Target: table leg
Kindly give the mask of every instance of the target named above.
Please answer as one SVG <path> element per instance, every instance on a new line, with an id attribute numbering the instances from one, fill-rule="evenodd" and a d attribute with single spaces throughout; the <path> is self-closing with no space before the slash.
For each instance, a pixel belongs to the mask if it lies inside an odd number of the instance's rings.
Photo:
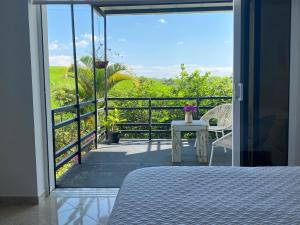
<path id="1" fill-rule="evenodd" d="M 180 131 L 176 131 L 172 130 L 172 162 L 181 162 L 181 133 Z"/>
<path id="2" fill-rule="evenodd" d="M 208 147 L 208 131 L 206 130 L 202 130 L 204 131 L 197 131 L 197 153 L 198 161 L 201 163 L 207 163 L 208 161 L 207 155 Z"/>

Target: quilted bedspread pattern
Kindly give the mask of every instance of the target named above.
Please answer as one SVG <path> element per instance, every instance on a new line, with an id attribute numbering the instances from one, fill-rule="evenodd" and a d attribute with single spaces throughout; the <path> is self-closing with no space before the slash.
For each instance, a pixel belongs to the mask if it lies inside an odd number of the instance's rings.
<path id="1" fill-rule="evenodd" d="M 300 224 L 300 167 L 259 167 L 253 168 L 231 167 L 153 167 L 136 170 L 130 173 L 126 178 L 121 188 L 115 203 L 110 219 L 109 224 L 114 225 L 120 224 L 125 225 L 137 224 L 142 225 L 152 224 L 156 225 L 173 224 Z"/>

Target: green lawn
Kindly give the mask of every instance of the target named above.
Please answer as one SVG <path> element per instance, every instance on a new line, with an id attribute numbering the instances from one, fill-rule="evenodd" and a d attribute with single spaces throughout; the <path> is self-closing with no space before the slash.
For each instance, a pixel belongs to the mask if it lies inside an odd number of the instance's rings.
<path id="1" fill-rule="evenodd" d="M 59 86 L 72 87 L 74 86 L 74 79 L 67 76 L 67 67 L 63 66 L 50 66 L 50 87 L 53 88 L 54 88 L 59 85 Z"/>
<path id="2" fill-rule="evenodd" d="M 74 78 L 68 76 L 67 73 L 67 67 L 63 66 L 51 66 L 49 67 L 50 73 L 50 89 L 51 93 L 56 92 L 54 91 L 62 88 L 73 89 L 74 89 L 75 83 Z M 51 108 L 56 108 L 61 106 L 53 97 L 53 93 L 51 96 Z"/>

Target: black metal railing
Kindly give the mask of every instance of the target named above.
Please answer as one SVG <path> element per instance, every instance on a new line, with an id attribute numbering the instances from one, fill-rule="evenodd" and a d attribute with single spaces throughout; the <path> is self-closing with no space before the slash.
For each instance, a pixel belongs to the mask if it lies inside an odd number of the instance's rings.
<path id="1" fill-rule="evenodd" d="M 207 96 L 203 97 L 172 97 L 164 98 L 160 97 L 150 98 L 107 98 L 108 102 L 112 101 L 121 102 L 126 103 L 124 102 L 137 101 L 143 101 L 147 103 L 142 106 L 133 107 L 129 106 L 128 107 L 118 106 L 114 107 L 112 106 L 108 106 L 108 111 L 116 109 L 123 111 L 134 110 L 147 110 L 148 112 L 147 121 L 139 122 L 135 122 L 131 121 L 127 123 L 119 123 L 118 125 L 120 128 L 121 134 L 126 134 L 130 133 L 133 134 L 148 133 L 148 139 L 152 141 L 153 134 L 160 133 L 170 133 L 171 131 L 170 129 L 171 121 L 162 123 L 156 122 L 152 122 L 153 116 L 153 111 L 162 110 L 182 110 L 184 106 L 180 105 L 172 106 L 167 106 L 167 104 L 159 105 L 154 105 L 153 102 L 161 101 L 165 102 L 170 101 L 192 101 L 196 103 L 197 108 L 196 119 L 200 119 L 201 115 L 203 115 L 207 110 L 211 109 L 220 104 L 230 102 L 232 98 L 231 96 Z M 207 105 L 200 104 L 205 100 L 210 100 L 211 103 Z M 141 127 L 144 129 L 128 129 L 128 127 Z M 166 129 L 158 129 L 163 126 Z M 115 105 L 123 105 L 119 103 Z"/>
<path id="2" fill-rule="evenodd" d="M 97 142 L 97 131 L 94 125 L 93 130 L 83 135 L 82 134 L 82 130 L 77 131 L 79 125 L 82 121 L 92 117 L 96 118 L 93 120 L 97 121 L 97 114 L 96 103 L 95 99 L 90 101 L 82 102 L 78 104 L 69 105 L 51 110 L 52 126 L 53 144 L 54 164 L 55 172 L 59 169 L 73 158 L 78 155 L 78 159 L 81 159 L 81 155 L 84 150 L 90 146 L 95 142 L 95 146 Z M 56 138 L 57 130 L 65 127 L 72 124 L 76 124 L 77 129 L 73 131 L 77 133 L 77 138 L 74 140 L 72 140 L 64 146 L 58 149 L 57 148 L 57 143 Z M 71 118 L 64 119 L 64 118 L 57 120 L 56 117 L 59 114 L 66 114 L 64 113 L 76 114 Z M 56 160 L 61 157 L 62 155 L 67 155 L 59 161 Z M 76 147 L 75 152 L 70 150 Z M 93 105 L 93 109 L 88 109 Z"/>
<path id="3" fill-rule="evenodd" d="M 148 134 L 148 139 L 151 140 L 153 134 L 161 133 L 163 134 L 170 133 L 170 122 L 166 122 L 162 123 L 158 122 L 153 122 L 153 112 L 161 110 L 182 110 L 182 105 L 169 106 L 165 103 L 169 101 L 191 101 L 195 102 L 198 109 L 196 115 L 195 119 L 199 119 L 205 111 L 214 107 L 217 105 L 231 101 L 231 97 L 225 96 L 220 97 L 212 96 L 208 97 L 186 97 L 178 98 L 180 97 L 172 98 L 112 98 L 102 99 L 87 101 L 58 108 L 51 110 L 52 118 L 53 149 L 54 157 L 54 167 L 56 171 L 69 162 L 76 156 L 81 159 L 81 153 L 94 143 L 97 147 L 97 137 L 101 135 L 105 132 L 100 123 L 98 127 L 93 126 L 93 130 L 83 135 L 82 134 L 82 128 L 80 126 L 80 122 L 94 116 L 95 120 L 95 124 L 97 124 L 98 116 L 99 112 L 103 112 L 104 117 L 109 114 L 109 111 L 116 109 L 124 111 L 129 110 L 146 110 L 146 121 L 140 122 L 130 121 L 118 124 L 121 129 L 121 134 Z M 78 134 L 76 138 L 58 149 L 56 145 L 57 144 L 56 135 L 57 130 L 72 124 L 76 124 L 76 129 L 73 131 Z M 145 105 L 133 107 L 129 106 L 122 106 L 131 101 L 143 101 L 147 103 Z M 76 116 L 71 117 L 69 114 L 66 119 L 62 118 L 58 120 L 55 116 L 67 113 L 71 113 Z M 206 100 L 210 100 L 210 104 L 206 105 L 200 104 Z M 109 102 L 119 102 L 114 106 L 110 106 Z M 162 101 L 163 105 L 152 104 L 158 101 Z M 97 108 L 97 102 L 101 108 Z M 74 152 L 70 150 L 76 148 Z M 78 131 L 78 125 L 81 130 Z M 107 109 L 104 105 L 108 105 Z M 81 160 L 77 161 L 81 164 Z M 91 105 L 94 108 L 91 110 Z M 142 129 L 137 129 L 138 126 Z M 129 129 L 133 127 L 136 129 Z M 163 127 L 165 129 L 158 129 Z"/>

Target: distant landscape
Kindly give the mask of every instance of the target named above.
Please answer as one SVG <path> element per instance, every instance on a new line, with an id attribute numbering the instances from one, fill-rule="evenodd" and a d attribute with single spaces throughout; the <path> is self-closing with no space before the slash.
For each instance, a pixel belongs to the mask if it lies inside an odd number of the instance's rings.
<path id="1" fill-rule="evenodd" d="M 124 98 L 129 97 L 139 98 L 172 97 L 232 96 L 232 77 L 228 76 L 217 76 L 208 72 L 204 73 L 200 71 L 196 70 L 190 73 L 185 70 L 184 64 L 181 65 L 181 70 L 180 74 L 175 74 L 173 79 L 157 79 L 141 76 L 137 76 L 126 70 L 126 65 L 118 64 L 112 64 L 108 66 L 108 97 L 120 97 Z M 75 92 L 75 81 L 74 77 L 73 66 L 68 67 L 64 66 L 50 66 L 50 75 L 51 105 L 52 109 L 76 103 Z M 81 58 L 78 68 L 79 97 L 81 102 L 93 100 L 94 96 L 93 85 L 93 75 L 91 65 L 91 58 L 88 56 Z M 77 136 L 76 129 L 77 129 L 76 122 L 56 130 L 55 136 L 56 144 L 56 151 L 75 140 Z M 168 110 L 163 109 L 152 111 L 152 123 L 167 123 L 174 119 L 184 119 L 184 112 L 180 109 Z M 125 110 L 120 112 L 120 120 L 128 122 L 136 122 L 147 123 L 148 119 L 148 110 Z M 148 101 L 144 100 L 138 101 L 108 101 L 109 107 L 143 107 L 148 106 Z M 195 104 L 195 101 L 177 100 L 170 100 L 166 101 L 160 100 L 152 100 L 152 106 L 183 106 L 188 103 Z M 97 99 L 104 98 L 104 69 L 97 69 L 96 77 L 97 89 Z M 81 132 L 83 136 L 94 129 L 94 118 L 91 117 L 81 122 Z M 55 119 L 56 123 L 61 122 L 76 116 L 76 111 L 55 114 Z M 200 101 L 200 106 L 211 106 L 221 104 L 229 100 L 211 100 L 209 99 Z M 73 165 L 71 161 L 57 171 L 57 177 L 59 177 Z M 122 136 L 128 138 L 147 138 L 147 134 L 140 133 L 135 135 L 130 133 Z M 98 126 L 100 130 L 104 119 L 104 113 L 98 113 Z M 94 110 L 92 105 L 80 110 L 82 114 Z M 68 155 L 63 154 L 56 158 L 57 163 Z M 152 138 L 166 138 L 165 134 L 158 134 Z M 104 107 L 104 103 L 99 103 L 98 108 Z M 143 129 L 137 126 L 135 127 L 130 127 L 130 129 Z M 189 134 L 185 134 L 185 138 L 190 138 Z M 73 148 L 70 152 L 75 152 L 77 148 Z M 156 129 L 164 129 L 164 127 L 156 127 Z M 200 115 L 206 112 L 201 110 Z"/>

